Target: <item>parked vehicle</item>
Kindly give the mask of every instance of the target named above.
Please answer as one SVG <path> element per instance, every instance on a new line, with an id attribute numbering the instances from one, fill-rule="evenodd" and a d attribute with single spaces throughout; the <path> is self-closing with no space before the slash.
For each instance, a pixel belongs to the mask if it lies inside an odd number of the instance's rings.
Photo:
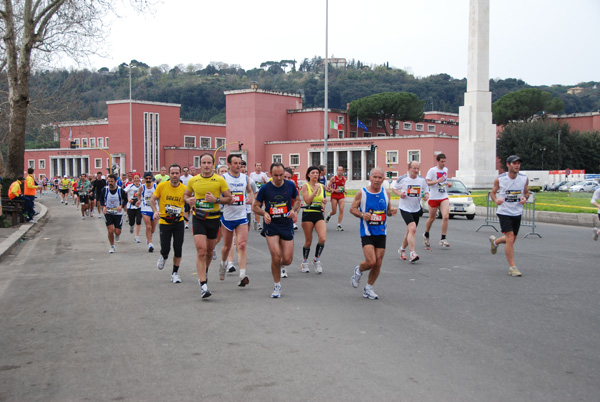
<path id="1" fill-rule="evenodd" d="M 559 191 L 567 192 L 571 186 L 575 185 L 577 183 L 574 181 L 569 181 L 559 187 L 558 190 Z"/>
<path id="2" fill-rule="evenodd" d="M 463 216 L 470 220 L 474 219 L 476 212 L 476 208 L 472 197 L 470 197 L 471 192 L 467 188 L 459 179 L 448 179 L 447 182 L 452 185 L 447 187 L 450 205 L 449 212 L 449 217 L 452 218 L 456 215 Z M 421 206 L 424 212 L 429 212 L 429 205 L 421 198 Z M 437 217 L 441 219 L 441 214 L 438 207 Z"/>
<path id="3" fill-rule="evenodd" d="M 596 181 L 590 180 L 585 180 L 587 181 L 582 181 L 577 183 L 569 188 L 570 193 L 571 192 L 592 192 L 596 190 L 599 186 L 599 185 Z"/>
<path id="4" fill-rule="evenodd" d="M 559 187 L 568 183 L 568 181 L 563 181 L 559 182 L 553 183 L 546 187 L 546 191 L 558 191 Z"/>

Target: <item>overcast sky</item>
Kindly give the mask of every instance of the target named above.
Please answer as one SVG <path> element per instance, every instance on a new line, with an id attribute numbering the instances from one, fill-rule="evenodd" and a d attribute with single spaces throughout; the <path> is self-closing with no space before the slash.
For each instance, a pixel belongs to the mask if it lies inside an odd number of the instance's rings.
<path id="1" fill-rule="evenodd" d="M 164 0 L 153 14 L 137 15 L 128 10 L 126 17 L 113 21 L 106 48 L 107 58 L 92 58 L 88 68 L 113 67 L 134 59 L 152 66 L 187 64 L 208 64 L 213 61 L 237 64 L 246 70 L 259 67 L 261 62 L 270 60 L 295 59 L 299 62 L 316 55 L 325 57 L 325 0 L 255 0 L 204 1 L 200 0 Z M 391 67 L 402 68 L 419 77 L 445 72 L 456 78 L 466 77 L 468 36 L 468 0 L 329 0 L 329 55 L 378 65 L 388 62 Z M 597 48 L 600 31 L 600 0 L 490 0 L 490 78 L 519 78 L 532 85 L 575 84 L 588 81 L 600 81 L 600 53 Z"/>

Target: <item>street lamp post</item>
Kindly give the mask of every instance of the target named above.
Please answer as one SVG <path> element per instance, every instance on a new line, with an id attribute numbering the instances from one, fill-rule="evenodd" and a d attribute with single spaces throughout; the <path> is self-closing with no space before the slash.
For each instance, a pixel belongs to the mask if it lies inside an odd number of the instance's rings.
<path id="1" fill-rule="evenodd" d="M 132 172 L 133 170 L 133 162 L 132 158 L 133 154 L 132 149 L 133 149 L 132 142 L 132 81 L 131 68 L 133 67 L 133 63 L 130 62 L 129 64 L 125 63 L 124 64 L 129 70 L 129 164 L 130 166 L 129 171 Z"/>

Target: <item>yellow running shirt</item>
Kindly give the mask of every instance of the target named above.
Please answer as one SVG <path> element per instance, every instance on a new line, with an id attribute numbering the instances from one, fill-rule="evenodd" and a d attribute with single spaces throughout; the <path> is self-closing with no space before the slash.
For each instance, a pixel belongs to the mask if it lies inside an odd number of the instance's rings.
<path id="1" fill-rule="evenodd" d="M 186 189 L 186 186 L 179 182 L 177 187 L 173 187 L 169 181 L 158 183 L 154 194 L 158 200 L 159 208 L 159 213 L 160 217 L 159 224 L 174 224 L 183 220 L 183 215 L 185 202 L 183 197 Z"/>
<path id="2" fill-rule="evenodd" d="M 205 196 L 208 191 L 218 198 L 221 197 L 222 193 L 229 190 L 227 183 L 221 175 L 214 174 L 210 177 L 206 178 L 199 174 L 188 180 L 187 190 L 193 193 L 196 200 L 196 208 L 208 213 L 220 212 L 220 205 L 217 203 L 213 203 L 205 201 Z M 219 219 L 219 215 L 216 214 L 212 216 L 207 216 L 207 219 Z"/>

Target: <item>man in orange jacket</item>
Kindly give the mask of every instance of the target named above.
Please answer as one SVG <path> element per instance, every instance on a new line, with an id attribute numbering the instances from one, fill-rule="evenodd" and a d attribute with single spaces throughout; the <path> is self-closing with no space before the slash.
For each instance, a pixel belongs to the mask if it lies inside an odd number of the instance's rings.
<path id="1" fill-rule="evenodd" d="M 33 176 L 34 169 L 30 167 L 28 170 L 28 175 L 25 181 L 24 190 L 24 196 L 25 202 L 24 209 L 24 213 L 26 216 L 27 221 L 32 221 L 35 214 L 34 207 L 34 203 L 37 192 L 38 186 L 34 177 Z"/>
<path id="2" fill-rule="evenodd" d="M 23 179 L 22 177 L 18 177 L 17 180 L 10 185 L 8 193 L 9 199 L 13 200 L 16 199 L 22 199 L 23 197 L 22 198 L 21 186 Z"/>

